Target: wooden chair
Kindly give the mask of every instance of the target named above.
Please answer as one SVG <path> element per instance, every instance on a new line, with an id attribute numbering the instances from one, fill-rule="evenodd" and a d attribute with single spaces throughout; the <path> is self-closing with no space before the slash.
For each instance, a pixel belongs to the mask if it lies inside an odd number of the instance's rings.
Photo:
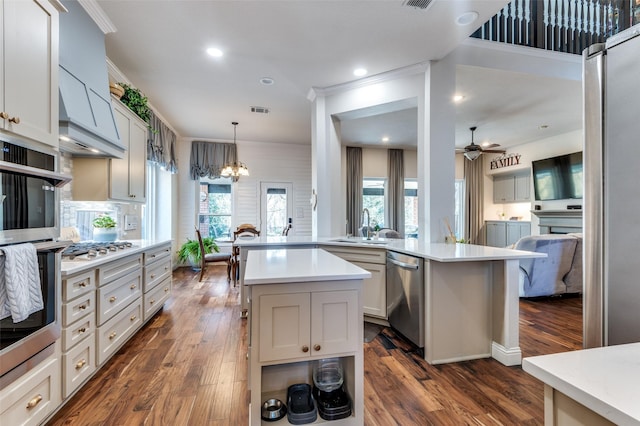
<path id="1" fill-rule="evenodd" d="M 234 232 L 233 238 L 234 242 L 239 238 L 246 237 L 255 237 L 260 236 L 260 231 L 256 229 L 254 225 L 248 224 L 241 224 Z M 234 283 L 234 287 L 239 277 L 239 259 L 240 251 L 239 247 L 234 244 L 232 249 L 231 270 L 231 274 L 233 277 Z"/>
<path id="2" fill-rule="evenodd" d="M 226 262 L 227 266 L 227 278 L 229 282 L 231 279 L 231 269 L 232 265 L 231 263 L 232 253 L 205 253 L 204 243 L 203 242 L 200 231 L 196 227 L 196 233 L 198 241 L 200 248 L 201 257 L 200 262 L 200 267 L 199 282 L 202 281 L 207 263 L 222 262 Z"/>

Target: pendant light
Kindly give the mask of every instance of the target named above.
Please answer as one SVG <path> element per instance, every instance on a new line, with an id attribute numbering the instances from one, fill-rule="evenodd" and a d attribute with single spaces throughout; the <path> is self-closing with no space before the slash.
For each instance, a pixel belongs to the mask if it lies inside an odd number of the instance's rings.
<path id="1" fill-rule="evenodd" d="M 249 176 L 249 172 L 245 164 L 237 160 L 236 128 L 239 122 L 234 122 L 230 123 L 234 126 L 234 144 L 236 155 L 236 159 L 234 162 L 226 164 L 223 168 L 221 172 L 221 176 L 226 177 L 231 177 L 233 182 L 237 182 L 238 178 L 241 176 Z"/>

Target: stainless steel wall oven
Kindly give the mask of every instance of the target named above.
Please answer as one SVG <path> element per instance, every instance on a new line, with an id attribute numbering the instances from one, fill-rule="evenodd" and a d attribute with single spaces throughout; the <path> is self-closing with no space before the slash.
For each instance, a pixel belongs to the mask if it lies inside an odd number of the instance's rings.
<path id="1" fill-rule="evenodd" d="M 38 268 L 44 308 L 29 315 L 26 319 L 14 323 L 11 316 L 0 320 L 0 389 L 34 366 L 52 350 L 53 345 L 60 335 L 60 324 L 58 308 L 60 297 L 60 253 L 67 243 L 54 240 L 59 236 L 58 215 L 59 196 L 56 189 L 70 180 L 69 176 L 56 172 L 58 160 L 55 152 L 31 147 L 28 143 L 0 141 L 0 262 L 4 262 L 4 253 L 2 249 L 10 245 L 29 243 L 34 245 L 37 252 Z"/>

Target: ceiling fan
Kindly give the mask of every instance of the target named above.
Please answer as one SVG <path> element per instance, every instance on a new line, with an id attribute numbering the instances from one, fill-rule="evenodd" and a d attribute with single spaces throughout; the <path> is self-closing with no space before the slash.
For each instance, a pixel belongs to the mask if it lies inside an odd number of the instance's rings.
<path id="1" fill-rule="evenodd" d="M 484 147 L 481 146 L 474 143 L 474 133 L 477 127 L 470 127 L 472 135 L 471 136 L 471 144 L 467 145 L 464 149 L 464 155 L 468 160 L 472 161 L 478 158 L 483 152 L 490 153 L 505 153 L 505 150 L 500 150 L 492 149 L 501 145 L 497 144 L 490 144 Z"/>

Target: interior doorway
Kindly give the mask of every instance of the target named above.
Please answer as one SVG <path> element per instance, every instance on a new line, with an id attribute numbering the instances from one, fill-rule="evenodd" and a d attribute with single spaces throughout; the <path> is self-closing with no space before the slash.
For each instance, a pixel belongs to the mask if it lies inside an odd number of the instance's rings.
<path id="1" fill-rule="evenodd" d="M 277 236 L 281 235 L 287 226 L 292 225 L 289 235 L 295 234 L 295 229 L 292 222 L 293 214 L 293 184 L 290 182 L 260 182 L 260 189 L 261 198 L 260 209 L 260 227 L 262 235 L 271 236 Z"/>

